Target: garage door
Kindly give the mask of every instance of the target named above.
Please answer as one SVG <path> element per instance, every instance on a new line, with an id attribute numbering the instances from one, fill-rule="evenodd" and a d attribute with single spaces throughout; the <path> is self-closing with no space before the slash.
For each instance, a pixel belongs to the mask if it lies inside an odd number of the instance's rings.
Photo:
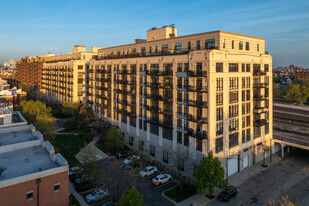
<path id="1" fill-rule="evenodd" d="M 233 156 L 235 157 L 230 157 L 228 160 L 228 176 L 232 175 L 238 172 L 238 156 Z"/>
<path id="2" fill-rule="evenodd" d="M 248 167 L 249 163 L 249 156 L 247 155 L 248 156 L 244 156 L 243 159 L 243 168 L 244 168 Z"/>

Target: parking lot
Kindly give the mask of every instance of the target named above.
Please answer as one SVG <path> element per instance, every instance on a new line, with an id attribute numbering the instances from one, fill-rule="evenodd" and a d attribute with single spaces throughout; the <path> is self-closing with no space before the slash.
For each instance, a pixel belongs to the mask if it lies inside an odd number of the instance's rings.
<path id="1" fill-rule="evenodd" d="M 129 169 L 124 168 L 123 158 L 119 160 L 115 158 L 107 158 L 99 161 L 98 162 L 100 169 L 99 177 L 96 180 L 97 184 L 103 185 L 98 188 L 108 189 L 110 195 L 108 199 L 97 201 L 90 205 L 97 206 L 101 206 L 105 202 L 112 199 L 116 200 L 121 198 L 122 194 L 126 192 L 126 189 L 135 186 L 143 196 L 144 202 L 148 205 L 156 205 L 160 206 L 165 205 L 174 205 L 161 195 L 162 192 L 179 184 L 173 180 L 166 183 L 162 185 L 156 186 L 152 183 L 152 179 L 157 175 L 160 174 L 160 170 L 156 173 L 149 176 L 143 177 L 140 176 L 139 173 L 145 166 L 149 166 L 148 164 L 140 165 L 135 168 Z M 83 198 L 93 190 L 88 190 L 90 191 L 80 192 L 80 194 Z"/>
<path id="2" fill-rule="evenodd" d="M 309 167 L 309 151 L 297 150 L 283 160 L 272 166 L 253 178 L 238 187 L 238 194 L 236 198 L 232 198 L 229 203 L 224 203 L 217 200 L 213 201 L 210 205 L 212 206 L 231 205 L 241 205 L 240 203 L 245 206 L 250 205 L 265 205 L 270 201 L 284 196 L 288 196 L 289 200 L 300 205 L 308 205 L 309 199 Z"/>

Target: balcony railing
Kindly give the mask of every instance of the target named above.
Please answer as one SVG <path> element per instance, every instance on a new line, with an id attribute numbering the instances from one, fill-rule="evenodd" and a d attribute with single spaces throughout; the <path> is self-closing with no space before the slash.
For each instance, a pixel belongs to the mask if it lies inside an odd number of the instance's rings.
<path id="1" fill-rule="evenodd" d="M 185 102 L 188 106 L 197 107 L 203 108 L 207 108 L 207 103 L 206 101 L 194 100 L 189 100 Z"/>
<path id="2" fill-rule="evenodd" d="M 262 76 L 268 74 L 264 71 L 258 70 L 254 70 L 253 73 L 254 76 Z"/>
<path id="3" fill-rule="evenodd" d="M 261 101 L 269 99 L 268 98 L 268 96 L 262 95 L 255 95 L 253 98 L 254 101 Z"/>
<path id="4" fill-rule="evenodd" d="M 194 130 L 191 128 L 189 128 L 187 132 L 188 135 L 196 138 L 204 140 L 205 139 L 207 139 L 207 132 L 205 131 L 200 131 L 199 129 L 195 130 Z"/>
<path id="5" fill-rule="evenodd" d="M 265 119 L 259 119 L 255 121 L 254 120 L 254 125 L 255 127 L 259 127 L 263 126 L 267 124 L 267 120 Z"/>
<path id="6" fill-rule="evenodd" d="M 207 92 L 207 86 L 192 86 L 188 85 L 187 87 L 187 91 L 194 92 L 203 93 Z"/>
<path id="7" fill-rule="evenodd" d="M 206 117 L 196 116 L 190 114 L 188 115 L 187 116 L 187 120 L 193 122 L 195 122 L 201 124 L 207 124 L 207 119 Z"/>
<path id="8" fill-rule="evenodd" d="M 254 108 L 253 112 L 257 114 L 264 113 L 265 113 L 269 110 L 268 109 L 267 107 L 254 107 Z"/>

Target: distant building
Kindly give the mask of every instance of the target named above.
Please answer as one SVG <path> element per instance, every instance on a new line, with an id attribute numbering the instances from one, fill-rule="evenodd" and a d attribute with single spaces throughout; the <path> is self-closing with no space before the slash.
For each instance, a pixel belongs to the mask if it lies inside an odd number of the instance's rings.
<path id="1" fill-rule="evenodd" d="M 309 69 L 301 68 L 298 70 L 294 71 L 294 78 L 297 80 L 305 80 L 307 79 L 308 81 L 309 77 Z"/>
<path id="2" fill-rule="evenodd" d="M 61 154 L 56 154 L 53 146 L 47 141 L 45 142 L 41 133 L 35 129 L 34 125 L 27 125 L 27 122 L 19 112 L 14 112 L 12 105 L 6 104 L 0 104 L 0 195 L 0 204 L 14 206 L 51 206 L 69 206 L 69 188 L 68 165 L 67 161 L 63 158 Z"/>

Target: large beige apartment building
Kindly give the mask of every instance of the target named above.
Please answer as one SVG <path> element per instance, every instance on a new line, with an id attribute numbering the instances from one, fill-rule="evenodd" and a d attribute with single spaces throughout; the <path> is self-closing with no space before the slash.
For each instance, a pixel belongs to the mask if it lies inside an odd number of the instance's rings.
<path id="1" fill-rule="evenodd" d="M 85 81 L 84 83 L 85 75 L 85 70 L 87 66 L 88 60 L 96 56 L 99 48 L 95 47 L 91 47 L 91 52 L 86 52 L 86 47 L 81 45 L 77 45 L 72 48 L 72 53 L 54 56 L 44 63 L 43 68 L 43 76 L 42 81 L 43 93 L 49 97 L 51 101 L 58 101 L 79 102 L 83 101 L 85 96 Z"/>
<path id="2" fill-rule="evenodd" d="M 216 31 L 177 37 L 177 30 L 173 25 L 160 28 L 153 28 L 147 31 L 147 40 L 136 40 L 134 44 L 99 49 L 97 57 L 89 60 L 89 70 L 87 70 L 87 97 L 92 103 L 93 108 L 99 117 L 109 121 L 118 126 L 125 135 L 125 140 L 128 145 L 146 152 L 153 160 L 161 163 L 168 167 L 178 166 L 186 174 L 191 175 L 202 157 L 211 151 L 219 158 L 228 171 L 229 176 L 263 159 L 264 148 L 273 148 L 272 137 L 273 133 L 272 100 L 272 57 L 265 52 L 265 39 L 222 31 Z"/>

